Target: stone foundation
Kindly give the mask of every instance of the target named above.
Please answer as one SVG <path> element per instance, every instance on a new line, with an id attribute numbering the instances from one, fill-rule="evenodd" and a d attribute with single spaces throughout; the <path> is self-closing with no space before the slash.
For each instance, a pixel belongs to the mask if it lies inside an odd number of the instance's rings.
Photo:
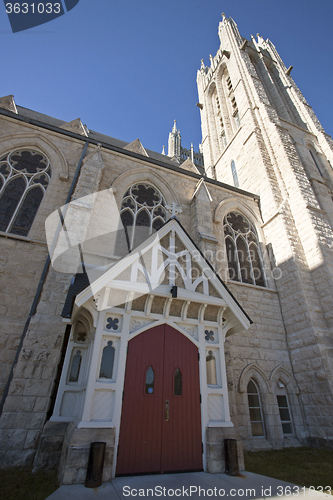
<path id="1" fill-rule="evenodd" d="M 225 458 L 224 439 L 237 439 L 237 447 L 239 470 L 241 471 L 245 470 L 243 450 L 241 439 L 237 429 L 228 427 L 214 427 L 206 429 L 207 449 L 207 472 L 212 473 L 224 473 L 226 468 L 225 465 Z"/>
<path id="2" fill-rule="evenodd" d="M 33 472 L 36 472 L 40 470 L 54 470 L 58 469 L 61 457 L 63 443 L 66 430 L 69 424 L 68 422 L 52 422 L 48 421 L 44 427 L 42 434 L 39 441 L 38 447 L 33 466 Z"/>
<path id="3" fill-rule="evenodd" d="M 111 481 L 112 477 L 112 466 L 114 453 L 115 429 L 109 428 L 92 429 L 86 428 L 78 429 L 72 422 L 68 427 L 65 436 L 63 444 L 59 470 L 59 480 L 60 484 L 68 485 L 73 484 L 84 484 L 87 470 L 89 456 L 90 446 L 92 442 L 106 442 L 106 446 L 103 473 L 102 481 L 105 482 Z"/>

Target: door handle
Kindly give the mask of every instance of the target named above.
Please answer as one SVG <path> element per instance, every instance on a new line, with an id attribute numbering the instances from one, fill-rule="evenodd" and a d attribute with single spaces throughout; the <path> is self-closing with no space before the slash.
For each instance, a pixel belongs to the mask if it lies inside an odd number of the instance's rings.
<path id="1" fill-rule="evenodd" d="M 169 421 L 169 400 L 166 400 L 165 403 L 165 421 Z"/>

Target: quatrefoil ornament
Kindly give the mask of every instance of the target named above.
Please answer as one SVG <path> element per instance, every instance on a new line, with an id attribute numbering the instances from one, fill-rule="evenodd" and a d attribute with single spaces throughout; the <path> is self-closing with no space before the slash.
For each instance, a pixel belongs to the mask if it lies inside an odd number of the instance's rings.
<path id="1" fill-rule="evenodd" d="M 118 330 L 118 327 L 119 319 L 117 318 L 114 319 L 110 317 L 108 318 L 107 319 L 107 323 L 106 328 L 110 330 Z"/>
<path id="2" fill-rule="evenodd" d="M 75 339 L 79 342 L 85 342 L 86 338 L 86 333 L 84 332 L 79 332 L 77 335 L 77 339 Z"/>
<path id="3" fill-rule="evenodd" d="M 205 330 L 205 340 L 208 341 L 214 341 L 214 332 L 212 330 L 208 331 L 210 330 Z"/>

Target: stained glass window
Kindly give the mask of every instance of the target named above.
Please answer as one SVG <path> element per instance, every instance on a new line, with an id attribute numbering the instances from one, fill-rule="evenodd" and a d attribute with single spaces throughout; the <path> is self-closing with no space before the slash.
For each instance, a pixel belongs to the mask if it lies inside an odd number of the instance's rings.
<path id="1" fill-rule="evenodd" d="M 251 379 L 247 387 L 247 392 L 249 409 L 250 415 L 252 435 L 255 437 L 264 436 L 264 430 L 263 423 L 259 392 L 255 383 Z"/>
<path id="2" fill-rule="evenodd" d="M 261 253 L 256 231 L 254 227 L 245 216 L 238 212 L 229 212 L 224 218 L 224 232 L 227 258 L 228 262 L 228 273 L 231 280 L 243 282 L 265 287 L 266 283 L 263 269 Z"/>
<path id="3" fill-rule="evenodd" d="M 174 395 L 178 395 L 181 396 L 182 394 L 182 374 L 179 368 L 175 371 L 174 376 Z"/>
<path id="4" fill-rule="evenodd" d="M 41 152 L 33 150 L 15 150 L 5 155 L 0 158 L 0 231 L 2 231 L 24 236 L 27 236 L 33 222 L 50 180 L 51 176 L 51 168 L 48 159 Z"/>
<path id="5" fill-rule="evenodd" d="M 166 221 L 166 216 L 165 201 L 162 195 L 156 188 L 149 184 L 143 183 L 137 183 L 127 190 L 123 198 L 120 212 L 121 218 L 125 233 L 127 248 L 130 251 L 148 238 L 153 232 L 158 230 Z M 117 246 L 119 247 L 118 241 Z"/>

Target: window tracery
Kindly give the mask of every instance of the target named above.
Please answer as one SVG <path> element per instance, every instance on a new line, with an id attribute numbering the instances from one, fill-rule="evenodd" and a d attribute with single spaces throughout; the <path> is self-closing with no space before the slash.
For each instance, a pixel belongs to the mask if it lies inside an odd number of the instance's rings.
<path id="1" fill-rule="evenodd" d="M 51 169 L 49 161 L 45 155 L 38 151 L 32 150 L 21 149 L 12 151 L 4 155 L 0 159 L 0 231 L 7 232 L 23 236 L 27 236 L 33 222 L 50 180 L 51 176 Z"/>
<path id="2" fill-rule="evenodd" d="M 137 183 L 129 188 L 124 195 L 121 206 L 120 214 L 125 233 L 128 250 L 130 251 L 140 244 L 154 232 L 159 230 L 166 221 L 167 217 L 165 206 L 165 201 L 161 193 L 152 185 L 145 183 Z"/>
<path id="3" fill-rule="evenodd" d="M 228 273 L 231 280 L 262 286 L 266 286 L 262 263 L 262 259 L 258 240 L 255 228 L 245 216 L 238 212 L 229 212 L 224 218 L 224 232 L 226 249 L 228 264 Z"/>

